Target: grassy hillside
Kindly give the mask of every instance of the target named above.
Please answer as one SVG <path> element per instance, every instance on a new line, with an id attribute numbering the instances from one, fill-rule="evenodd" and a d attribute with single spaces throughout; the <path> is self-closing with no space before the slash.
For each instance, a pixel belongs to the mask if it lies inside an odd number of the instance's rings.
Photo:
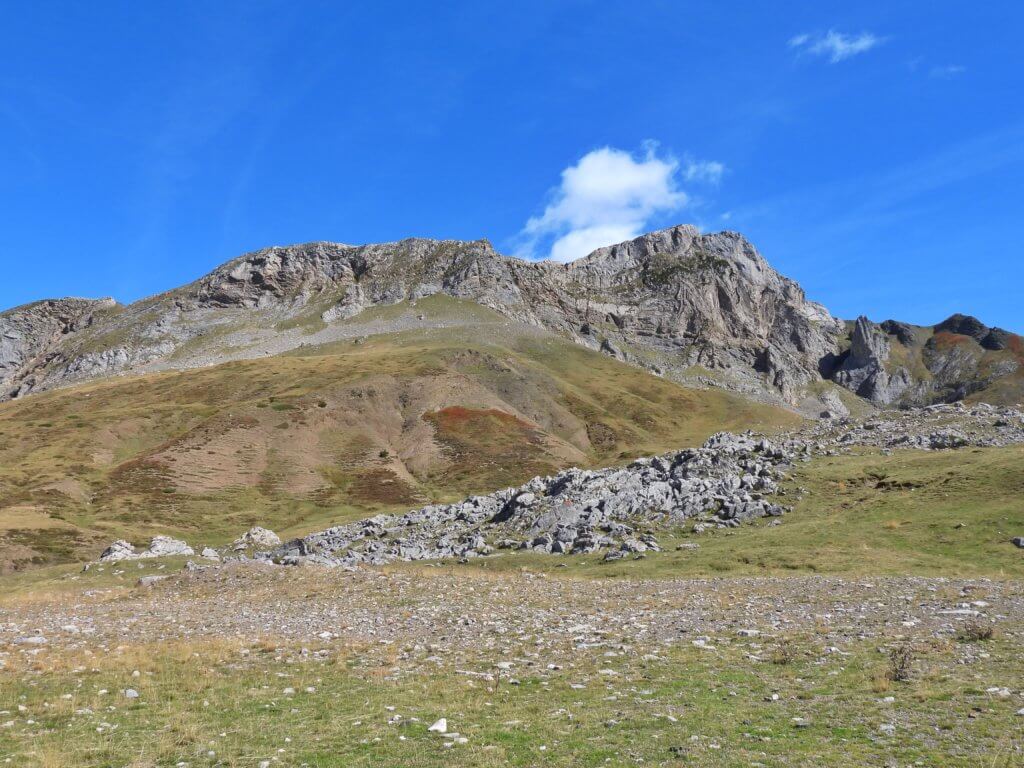
<path id="1" fill-rule="evenodd" d="M 251 524 L 265 524 L 288 535 L 365 515 L 493 490 L 572 464 L 602 464 L 697 443 L 718 429 L 769 428 L 794 423 L 794 415 L 718 392 L 689 390 L 546 333 L 515 325 L 484 309 L 444 299 L 420 301 L 421 312 L 473 312 L 452 326 L 387 334 L 297 350 L 291 354 L 200 369 L 95 382 L 0 405 L 0 565 L 5 569 L 93 557 L 101 545 L 118 536 L 141 542 L 158 532 L 185 535 L 192 543 L 223 543 Z"/>

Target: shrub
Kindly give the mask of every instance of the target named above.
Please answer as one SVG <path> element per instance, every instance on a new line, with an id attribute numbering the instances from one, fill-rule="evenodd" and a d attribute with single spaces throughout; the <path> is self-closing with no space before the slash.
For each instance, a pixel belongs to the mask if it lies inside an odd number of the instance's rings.
<path id="1" fill-rule="evenodd" d="M 889 657 L 889 663 L 886 675 L 889 680 L 895 682 L 904 682 L 910 679 L 914 660 L 914 652 L 911 644 L 902 644 L 890 650 Z"/>
<path id="2" fill-rule="evenodd" d="M 787 643 L 775 647 L 772 651 L 770 658 L 771 663 L 777 665 L 787 665 L 793 662 L 796 658 L 796 652 L 794 648 L 791 644 Z"/>
<path id="3" fill-rule="evenodd" d="M 994 635 L 995 630 L 992 624 L 976 620 L 971 620 L 965 624 L 959 635 L 959 639 L 964 642 L 977 642 L 990 640 Z"/>

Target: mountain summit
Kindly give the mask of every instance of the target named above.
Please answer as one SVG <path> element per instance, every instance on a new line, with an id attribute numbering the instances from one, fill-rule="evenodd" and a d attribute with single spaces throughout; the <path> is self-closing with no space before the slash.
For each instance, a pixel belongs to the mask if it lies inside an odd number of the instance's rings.
<path id="1" fill-rule="evenodd" d="M 42 302 L 0 314 L 0 393 L 5 400 L 105 375 L 200 367 L 230 360 L 257 358 L 363 334 L 384 333 L 430 324 L 414 312 L 368 327 L 353 320 L 365 311 L 442 294 L 479 303 L 515 322 L 552 331 L 575 342 L 690 385 L 721 387 L 810 412 L 846 412 L 842 394 L 832 382 L 878 405 L 958 399 L 980 393 L 1014 401 L 1021 389 L 1021 338 L 959 315 L 930 329 L 889 321 L 878 326 L 863 318 L 852 324 L 835 319 L 824 307 L 808 300 L 799 285 L 776 272 L 745 237 L 735 232 L 705 234 L 683 224 L 600 249 L 574 263 L 532 262 L 500 255 L 487 241 L 409 239 L 391 243 L 356 246 L 325 242 L 264 249 L 235 258 L 192 284 L 128 305 L 72 299 Z"/>

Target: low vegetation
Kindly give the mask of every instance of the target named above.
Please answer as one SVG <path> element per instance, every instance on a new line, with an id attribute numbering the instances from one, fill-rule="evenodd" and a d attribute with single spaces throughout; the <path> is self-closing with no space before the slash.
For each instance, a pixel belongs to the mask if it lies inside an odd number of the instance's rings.
<path id="1" fill-rule="evenodd" d="M 305 532 L 337 522 L 490 491 L 571 465 L 600 465 L 698 443 L 718 429 L 751 425 L 769 429 L 794 423 L 795 417 L 779 409 L 751 404 L 724 393 L 689 390 L 543 332 L 527 332 L 480 307 L 472 307 L 474 326 L 410 331 L 304 348 L 289 355 L 186 371 L 96 382 L 0 405 L 0 571 L 89 558 L 111 539 L 128 538 L 140 543 L 161 532 L 216 545 L 228 541 L 253 524 L 266 525 L 285 534 Z M 450 313 L 463 310 L 457 302 L 440 298 L 421 302 L 421 312 Z M 367 312 L 385 316 L 394 307 Z"/>

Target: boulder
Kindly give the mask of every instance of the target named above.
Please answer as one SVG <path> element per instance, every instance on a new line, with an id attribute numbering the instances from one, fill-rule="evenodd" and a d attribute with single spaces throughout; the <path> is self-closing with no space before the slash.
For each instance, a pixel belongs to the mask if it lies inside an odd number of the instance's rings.
<path id="1" fill-rule="evenodd" d="M 123 540 L 117 540 L 110 544 L 101 554 L 99 558 L 100 562 L 116 562 L 124 560 L 136 559 L 139 557 L 134 547 L 130 542 Z"/>
<path id="2" fill-rule="evenodd" d="M 184 540 L 178 540 L 168 536 L 158 535 L 153 538 L 147 551 L 143 556 L 153 557 L 176 556 L 189 556 L 194 554 L 193 550 Z"/>
<path id="3" fill-rule="evenodd" d="M 250 549 L 265 550 L 280 546 L 281 541 L 278 535 L 271 530 L 258 526 L 254 526 L 233 542 L 230 548 L 234 551 L 242 551 Z M 368 528 L 372 528 L 376 521 L 366 521 Z"/>

